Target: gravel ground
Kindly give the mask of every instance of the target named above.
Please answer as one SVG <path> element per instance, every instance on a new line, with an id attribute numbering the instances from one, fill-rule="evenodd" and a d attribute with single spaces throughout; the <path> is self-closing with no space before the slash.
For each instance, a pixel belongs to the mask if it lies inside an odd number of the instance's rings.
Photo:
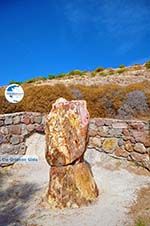
<path id="1" fill-rule="evenodd" d="M 49 179 L 49 170 L 50 168 L 45 159 L 44 155 L 45 143 L 44 136 L 39 134 L 34 134 L 28 138 L 26 142 L 28 147 L 26 155 L 29 156 L 29 155 L 38 157 L 38 161 L 30 163 L 18 163 L 12 166 L 1 169 L 0 174 L 0 226 L 124 226 L 131 226 L 133 223 L 128 214 L 130 206 L 136 199 L 138 190 L 150 184 L 150 178 L 147 171 L 137 169 L 130 163 L 113 159 L 102 153 L 100 153 L 94 150 L 88 150 L 85 156 L 87 161 L 91 164 L 93 174 L 99 189 L 100 194 L 95 203 L 88 206 L 77 209 L 53 210 L 50 209 L 45 199 L 45 195 L 47 190 Z"/>

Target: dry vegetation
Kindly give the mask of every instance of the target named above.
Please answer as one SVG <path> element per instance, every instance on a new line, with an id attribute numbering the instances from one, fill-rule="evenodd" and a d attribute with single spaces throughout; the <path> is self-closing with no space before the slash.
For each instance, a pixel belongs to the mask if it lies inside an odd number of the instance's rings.
<path id="1" fill-rule="evenodd" d="M 24 84 L 22 85 L 25 92 L 25 97 L 20 103 L 16 104 L 12 104 L 7 102 L 4 96 L 4 88 L 0 88 L 0 114 L 22 111 L 49 112 L 52 104 L 58 97 L 63 97 L 69 100 L 72 99 L 84 99 L 87 101 L 88 107 L 91 117 L 122 117 L 118 112 L 121 107 L 125 106 L 133 108 L 132 116 L 140 118 L 141 117 L 146 117 L 150 118 L 150 111 L 149 113 L 150 105 L 150 82 L 144 82 L 125 86 L 121 86 L 114 84 L 107 84 L 99 86 L 90 86 L 77 85 L 67 86 L 58 84 L 54 86 L 46 85 L 37 86 L 32 84 Z M 133 91 L 140 91 L 144 97 L 145 104 L 143 109 L 141 103 L 139 107 L 140 108 L 136 108 L 137 103 L 140 103 L 140 99 L 143 102 L 143 99 L 141 99 L 141 93 L 139 96 L 138 92 L 135 97 L 135 104 L 134 101 L 128 100 L 128 93 L 132 94 Z M 144 109 L 146 105 L 147 109 Z"/>

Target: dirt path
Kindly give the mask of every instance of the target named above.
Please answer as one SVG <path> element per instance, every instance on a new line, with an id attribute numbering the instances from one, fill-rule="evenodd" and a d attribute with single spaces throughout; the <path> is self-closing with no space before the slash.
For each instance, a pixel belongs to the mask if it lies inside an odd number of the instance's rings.
<path id="1" fill-rule="evenodd" d="M 134 166 L 128 166 L 129 163 L 123 162 L 110 158 L 105 155 L 94 150 L 87 150 L 86 158 L 91 164 L 94 177 L 99 188 L 100 194 L 96 202 L 89 206 L 78 209 L 50 210 L 45 200 L 45 195 L 49 179 L 49 167 L 45 160 L 44 153 L 44 149 L 45 143 L 43 135 L 33 134 L 27 141 L 28 148 L 27 155 L 38 156 L 38 162 L 26 163 L 18 163 L 11 167 L 4 168 L 0 173 L 0 218 L 0 226 L 121 226 L 125 225 L 129 226 L 133 223 L 128 214 L 129 208 L 136 199 L 137 193 L 141 188 L 146 187 L 150 184 L 150 178 L 147 172 L 142 170 L 138 174 Z M 134 169 L 129 171 L 129 168 Z"/>

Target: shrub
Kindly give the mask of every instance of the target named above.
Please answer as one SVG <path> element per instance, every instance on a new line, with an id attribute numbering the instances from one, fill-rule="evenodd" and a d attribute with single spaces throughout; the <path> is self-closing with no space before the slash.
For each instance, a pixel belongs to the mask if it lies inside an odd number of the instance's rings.
<path id="1" fill-rule="evenodd" d="M 56 78 L 56 75 L 49 74 L 48 77 L 48 79 L 52 79 Z"/>
<path id="2" fill-rule="evenodd" d="M 95 77 L 96 76 L 96 72 L 94 71 L 92 71 L 91 74 L 92 77 Z"/>
<path id="3" fill-rule="evenodd" d="M 118 67 L 121 68 L 125 68 L 125 66 L 126 65 L 122 64 Z"/>
<path id="4" fill-rule="evenodd" d="M 145 63 L 145 67 L 148 69 L 150 69 L 150 61 L 148 61 Z"/>
<path id="5" fill-rule="evenodd" d="M 46 80 L 47 78 L 43 76 L 39 76 L 34 78 L 24 81 L 26 82 L 24 83 L 31 83 L 42 80 Z"/>
<path id="6" fill-rule="evenodd" d="M 8 84 L 18 84 L 19 85 L 23 83 L 18 81 L 12 80 L 8 82 L 10 83 Z"/>
<path id="7" fill-rule="evenodd" d="M 121 68 L 116 71 L 119 75 L 120 74 L 126 71 L 126 68 Z"/>
<path id="8" fill-rule="evenodd" d="M 115 74 L 115 70 L 111 69 L 109 69 L 108 74 L 111 75 Z"/>
<path id="9" fill-rule="evenodd" d="M 79 70 L 74 70 L 68 73 L 70 75 L 81 75 L 83 73 Z"/>
<path id="10" fill-rule="evenodd" d="M 68 74 L 62 73 L 58 74 L 55 78 L 62 78 L 66 76 Z"/>
<path id="11" fill-rule="evenodd" d="M 95 72 L 101 72 L 105 69 L 103 67 L 99 67 L 95 69 Z"/>
<path id="12" fill-rule="evenodd" d="M 99 74 L 100 76 L 104 76 L 108 75 L 107 72 L 103 71 L 102 70 Z"/>

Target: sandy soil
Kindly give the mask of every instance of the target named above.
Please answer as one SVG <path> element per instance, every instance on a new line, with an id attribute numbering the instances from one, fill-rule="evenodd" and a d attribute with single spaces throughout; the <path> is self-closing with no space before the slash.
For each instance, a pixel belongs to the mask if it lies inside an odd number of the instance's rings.
<path id="1" fill-rule="evenodd" d="M 26 155 L 38 156 L 38 162 L 22 163 L 18 163 L 13 166 L 5 168 L 0 171 L 0 226 L 124 226 L 133 225 L 133 219 L 129 214 L 130 207 L 135 203 L 137 197 L 138 191 L 144 187 L 150 187 L 150 178 L 147 171 L 137 168 L 130 163 L 113 159 L 104 154 L 98 152 L 94 150 L 88 150 L 85 157 L 87 161 L 91 164 L 94 177 L 98 186 L 100 193 L 99 197 L 92 205 L 78 209 L 52 210 L 49 207 L 45 199 L 45 195 L 47 190 L 49 178 L 49 170 L 50 168 L 45 159 L 44 155 L 45 143 L 44 136 L 39 134 L 34 134 L 26 140 L 28 147 Z"/>

